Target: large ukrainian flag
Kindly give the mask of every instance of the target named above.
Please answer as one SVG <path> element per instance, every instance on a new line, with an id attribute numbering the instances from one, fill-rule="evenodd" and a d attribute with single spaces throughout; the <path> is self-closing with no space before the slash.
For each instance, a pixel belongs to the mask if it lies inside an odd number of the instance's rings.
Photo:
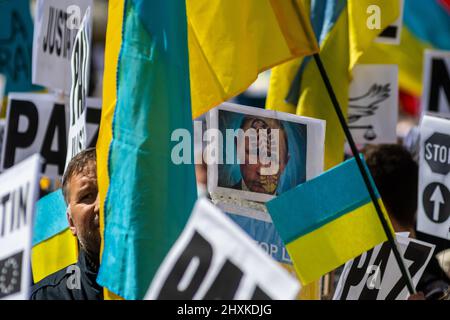
<path id="1" fill-rule="evenodd" d="M 302 184 L 267 203 L 267 208 L 292 260 L 298 276 L 302 284 L 307 284 L 317 279 L 353 258 L 387 240 L 386 235 L 374 207 L 356 162 L 354 158 L 343 163 L 315 178 Z M 394 232 L 377 190 L 376 192 L 385 218 L 388 223 L 393 234 Z M 376 189 L 375 185 L 371 179 L 372 186 Z"/>
<path id="2" fill-rule="evenodd" d="M 372 44 L 374 39 L 391 23 L 395 21 L 399 14 L 399 0 L 312 0 L 309 7 L 312 26 L 320 45 L 320 56 L 328 74 L 331 83 L 344 115 L 347 114 L 349 84 L 351 80 L 351 71 L 355 65 Z M 309 56 L 303 59 L 294 59 L 272 69 L 270 85 L 266 102 L 266 108 L 326 120 L 325 155 L 324 163 L 325 169 L 329 169 L 344 160 L 344 147 L 345 137 L 326 90 L 325 86 L 315 63 Z M 380 29 L 368 29 L 367 24 L 367 8 L 375 3 L 381 10 L 381 18 Z"/>
<path id="3" fill-rule="evenodd" d="M 143 297 L 157 268 L 183 228 L 196 197 L 193 165 L 176 166 L 170 159 L 172 146 L 171 133 L 176 129 L 192 129 L 192 119 L 248 87 L 262 70 L 293 58 L 319 51 L 301 1 L 251 0 L 242 1 L 232 0 L 195 0 L 179 1 L 109 0 L 102 115 L 97 149 L 97 166 L 100 202 L 100 226 L 104 237 L 98 282 L 108 289 L 105 293 L 106 298 L 114 297 L 111 292 L 127 299 L 134 299 Z"/>
<path id="4" fill-rule="evenodd" d="M 422 81 L 424 53 L 426 49 L 433 49 L 450 50 L 450 12 L 445 6 L 443 1 L 439 0 L 406 0 L 404 5 L 403 26 L 399 45 L 393 45 L 378 43 L 373 43 L 372 45 L 361 58 L 361 63 L 386 63 L 397 64 L 399 67 L 399 84 L 401 89 L 414 96 L 420 97 L 422 93 Z"/>
<path id="5" fill-rule="evenodd" d="M 171 151 L 176 142 L 171 142 L 171 134 L 177 129 L 192 131 L 186 16 L 184 2 L 175 0 L 157 1 L 124 1 L 121 49 L 118 58 L 115 88 L 105 88 L 105 94 L 116 94 L 111 140 L 108 151 L 109 186 L 104 206 L 104 243 L 98 279 L 99 284 L 126 299 L 141 299 L 145 294 L 154 274 L 186 223 L 196 198 L 194 164 L 175 165 L 171 158 Z M 97 152 L 103 152 L 105 140 Z"/>

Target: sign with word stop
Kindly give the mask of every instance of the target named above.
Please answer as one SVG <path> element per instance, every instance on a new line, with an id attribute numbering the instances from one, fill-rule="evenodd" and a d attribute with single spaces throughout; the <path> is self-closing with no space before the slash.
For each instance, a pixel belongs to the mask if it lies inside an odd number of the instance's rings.
<path id="1" fill-rule="evenodd" d="M 450 173 L 450 120 L 426 115 L 423 118 L 420 129 L 421 139 L 420 164 L 419 172 L 418 223 L 417 229 L 422 232 L 446 239 L 450 238 Z"/>

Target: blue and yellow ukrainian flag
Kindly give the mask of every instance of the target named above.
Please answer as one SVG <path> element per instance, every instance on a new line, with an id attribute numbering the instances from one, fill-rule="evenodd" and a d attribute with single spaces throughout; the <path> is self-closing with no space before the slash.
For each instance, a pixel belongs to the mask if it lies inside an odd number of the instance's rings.
<path id="1" fill-rule="evenodd" d="M 41 280 L 47 276 L 66 267 L 71 264 L 76 263 L 78 254 L 78 244 L 77 240 L 70 231 L 66 215 L 66 206 L 61 189 L 59 189 L 42 198 L 37 202 L 34 220 L 31 261 L 32 267 L 33 280 L 35 283 Z"/>
<path id="2" fill-rule="evenodd" d="M 177 1 L 109 0 L 102 115 L 97 146 L 97 168 L 100 202 L 100 225 L 103 237 L 99 283 L 106 288 L 105 298 L 116 298 L 111 292 L 127 299 L 137 299 L 143 297 L 158 267 L 183 228 L 196 198 L 196 187 L 193 165 L 175 165 L 170 158 L 172 148 L 171 133 L 178 128 L 191 131 L 192 119 L 244 90 L 256 79 L 258 72 L 293 58 L 319 51 L 301 1 L 249 0 L 244 2 L 235 0 L 197 0 Z"/>
<path id="3" fill-rule="evenodd" d="M 192 120 L 190 92 L 186 16 L 184 2 L 174 0 L 162 1 L 125 1 L 122 14 L 116 17 L 123 17 L 122 37 L 120 51 L 118 58 L 115 88 L 105 87 L 105 95 L 115 94 L 114 119 L 112 123 L 112 140 L 107 144 L 109 184 L 104 205 L 104 241 L 100 268 L 97 280 L 100 285 L 126 299 L 139 299 L 143 298 L 158 267 L 184 227 L 196 199 L 196 184 L 193 164 L 175 165 L 171 158 L 171 150 L 175 143 L 170 141 L 172 132 L 177 129 L 192 131 Z M 100 140 L 99 153 L 104 152 L 105 142 Z M 109 26 L 108 37 L 112 36 L 110 31 L 116 27 Z"/>
<path id="4" fill-rule="evenodd" d="M 397 64 L 399 67 L 399 85 L 401 89 L 413 96 L 420 97 L 422 93 L 422 84 L 423 64 L 424 54 L 426 49 L 431 49 L 450 50 L 450 12 L 445 6 L 444 2 L 439 0 L 405 0 L 403 19 L 403 26 L 399 45 L 393 45 L 378 43 L 373 43 L 372 45 L 361 58 L 361 63 L 384 63 Z"/>
<path id="5" fill-rule="evenodd" d="M 267 203 L 267 208 L 292 260 L 298 276 L 302 284 L 307 284 L 317 279 L 355 257 L 387 240 L 387 237 L 372 202 L 354 157 L 317 177 L 281 195 Z M 377 197 L 382 208 L 384 216 L 390 227 L 392 235 L 394 232 L 387 214 L 383 206 L 380 196 L 376 190 Z M 371 179 L 372 186 L 376 189 L 375 185 Z"/>
<path id="6" fill-rule="evenodd" d="M 351 71 L 355 64 L 359 62 L 364 52 L 371 46 L 374 39 L 381 33 L 383 29 L 396 20 L 399 14 L 399 4 L 397 0 L 312 0 L 309 7 L 312 26 L 320 45 L 320 56 L 328 74 L 331 83 L 344 115 L 347 114 L 349 84 L 351 80 Z M 315 63 L 312 58 L 308 57 L 303 59 L 295 59 L 272 69 L 270 85 L 266 102 L 266 108 L 326 120 L 325 154 L 324 163 L 325 169 L 329 169 L 344 160 L 344 147 L 345 137 L 326 90 L 325 86 Z M 367 8 L 375 3 L 381 9 L 381 18 L 380 29 L 368 29 L 367 24 Z"/>

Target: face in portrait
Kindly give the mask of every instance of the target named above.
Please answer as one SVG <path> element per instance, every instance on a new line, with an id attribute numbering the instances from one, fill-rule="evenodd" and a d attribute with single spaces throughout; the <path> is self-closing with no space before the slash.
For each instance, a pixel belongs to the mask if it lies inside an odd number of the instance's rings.
<path id="1" fill-rule="evenodd" d="M 244 138 L 235 140 L 237 152 L 244 149 L 244 155 L 239 156 L 240 160 L 240 171 L 242 178 L 233 188 L 235 189 L 273 195 L 275 194 L 282 174 L 284 171 L 289 160 L 288 139 L 285 129 L 279 120 L 252 116 L 245 116 L 242 121 L 240 128 L 244 133 Z M 254 132 L 253 140 L 248 133 L 252 131 Z"/>
<path id="2" fill-rule="evenodd" d="M 216 146 L 207 150 L 206 154 L 219 161 L 208 164 L 208 191 L 215 197 L 243 201 L 265 202 L 293 188 L 306 181 L 307 172 L 306 167 L 308 146 L 313 146 L 308 143 L 308 119 L 303 119 L 298 116 L 274 112 L 263 109 L 226 104 L 211 112 L 207 121 L 209 128 L 216 130 L 220 133 L 208 146 Z M 215 145 L 214 141 L 222 142 Z M 315 161 L 314 155 L 310 160 Z"/>

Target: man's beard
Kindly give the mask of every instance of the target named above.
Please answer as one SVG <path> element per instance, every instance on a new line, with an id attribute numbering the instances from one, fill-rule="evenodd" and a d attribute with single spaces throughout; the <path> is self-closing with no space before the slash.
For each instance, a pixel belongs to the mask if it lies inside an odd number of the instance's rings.
<path id="1" fill-rule="evenodd" d="M 96 261 L 100 260 L 99 259 L 99 257 L 101 242 L 101 238 L 100 233 L 98 228 L 95 229 L 91 230 L 90 230 L 81 236 L 78 236 L 81 247 L 87 252 L 90 257 Z"/>

